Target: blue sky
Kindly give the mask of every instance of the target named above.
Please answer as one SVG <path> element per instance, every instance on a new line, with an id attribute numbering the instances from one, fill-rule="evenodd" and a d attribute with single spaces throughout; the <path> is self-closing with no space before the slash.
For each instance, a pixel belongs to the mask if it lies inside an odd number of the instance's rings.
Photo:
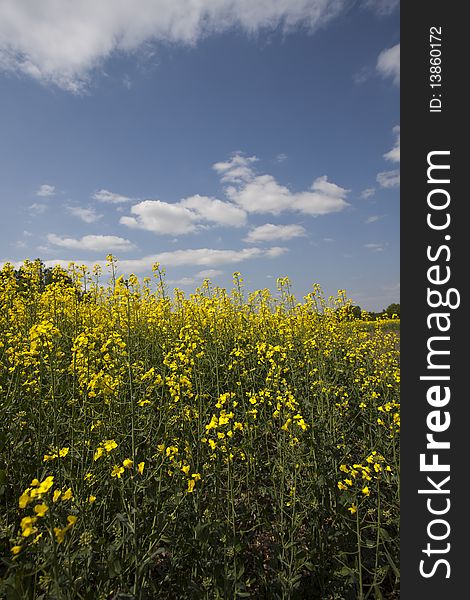
<path id="1" fill-rule="evenodd" d="M 217 285 L 230 288 L 233 271 L 241 271 L 248 289 L 275 288 L 277 277 L 289 275 L 299 299 L 319 282 L 328 296 L 341 288 L 361 307 L 377 311 L 399 300 L 399 9 L 397 0 L 265 0 L 255 3 L 244 0 L 147 0 L 44 2 L 5 0 L 0 6 L 0 199 L 3 212 L 0 263 L 39 257 L 48 264 L 73 261 L 93 265 L 112 251 L 124 270 L 144 277 L 157 259 L 166 269 L 169 283 L 191 293 L 207 276 Z"/>

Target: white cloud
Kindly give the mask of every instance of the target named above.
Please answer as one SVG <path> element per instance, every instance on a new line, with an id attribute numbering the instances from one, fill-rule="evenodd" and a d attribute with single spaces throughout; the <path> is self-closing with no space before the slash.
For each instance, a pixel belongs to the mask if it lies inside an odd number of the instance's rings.
<path id="1" fill-rule="evenodd" d="M 364 247 L 372 251 L 377 252 L 382 252 L 384 249 L 384 244 L 380 243 L 367 243 L 369 244 L 365 244 Z"/>
<path id="2" fill-rule="evenodd" d="M 47 209 L 47 205 L 43 203 L 32 203 L 28 208 L 28 210 L 31 216 L 35 216 L 41 214 L 43 214 Z"/>
<path id="3" fill-rule="evenodd" d="M 156 261 L 160 262 L 162 265 L 171 266 L 194 265 L 207 266 L 216 266 L 226 264 L 232 264 L 255 258 L 259 258 L 264 256 L 274 258 L 286 252 L 286 248 L 280 248 L 276 247 L 265 250 L 256 248 L 247 248 L 240 250 L 222 250 L 205 248 L 199 249 L 177 250 L 173 252 L 165 252 L 154 256 L 157 257 L 146 257 L 146 261 L 151 260 L 151 264 Z M 121 261 L 121 266 L 125 269 L 125 264 L 134 261 Z"/>
<path id="4" fill-rule="evenodd" d="M 363 199 L 367 199 L 375 195 L 376 190 L 374 187 L 370 187 L 365 189 L 361 192 L 361 198 Z"/>
<path id="5" fill-rule="evenodd" d="M 101 202 L 113 204 L 118 204 L 127 202 L 132 201 L 132 198 L 109 191 L 105 189 L 100 189 L 93 193 L 92 198 Z"/>
<path id="6" fill-rule="evenodd" d="M 400 44 L 396 44 L 395 46 L 384 50 L 380 53 L 377 61 L 376 68 L 380 75 L 385 78 L 387 77 L 391 77 L 397 86 L 400 82 Z"/>
<path id="7" fill-rule="evenodd" d="M 266 213 L 277 215 L 286 211 L 298 212 L 314 216 L 340 211 L 348 206 L 345 197 L 349 191 L 333 183 L 329 182 L 326 175 L 316 178 L 309 190 L 301 192 L 292 192 L 285 186 L 279 184 L 273 176 L 268 174 L 256 175 L 252 165 L 257 160 L 256 156 L 246 157 L 237 152 L 228 162 L 216 163 L 213 167 L 221 176 L 222 182 L 231 183 L 226 189 L 226 194 L 228 198 L 240 206 L 248 213 Z"/>
<path id="8" fill-rule="evenodd" d="M 213 168 L 221 177 L 221 181 L 225 183 L 241 183 L 249 181 L 253 178 L 253 171 L 251 165 L 255 162 L 259 160 L 256 156 L 247 157 L 237 151 L 227 162 L 219 162 L 214 164 Z"/>
<path id="9" fill-rule="evenodd" d="M 36 192 L 36 195 L 42 197 L 46 197 L 55 195 L 55 186 L 47 184 L 42 184 Z"/>
<path id="10" fill-rule="evenodd" d="M 230 203 L 221 201 L 217 199 L 198 195 L 196 195 L 180 201 L 180 205 L 194 212 L 197 218 L 203 220 L 221 225 L 237 227 L 245 225 L 246 221 L 246 213 L 241 208 Z"/>
<path id="11" fill-rule="evenodd" d="M 120 217 L 120 223 L 130 228 L 147 230 L 159 235 L 182 235 L 196 232 L 213 225 L 217 226 L 240 227 L 246 224 L 248 213 L 268 213 L 277 215 L 286 210 L 314 216 L 343 210 L 349 204 L 344 200 L 349 191 L 329 181 L 326 176 L 318 177 L 313 183 L 309 190 L 297 193 L 291 192 L 287 187 L 280 185 L 272 175 L 257 175 L 252 166 L 258 159 L 254 156 L 246 156 L 237 152 L 228 161 L 215 163 L 213 167 L 220 177 L 222 182 L 226 184 L 225 193 L 229 201 L 224 201 L 214 198 L 197 194 L 172 203 L 159 200 L 144 200 L 130 207 L 130 215 Z M 100 198 L 105 191 L 106 198 L 111 193 L 101 189 Z M 259 240 L 248 237 L 250 242 Z M 277 235 L 278 239 L 290 239 Z"/>
<path id="12" fill-rule="evenodd" d="M 400 172 L 397 168 L 396 170 L 387 171 L 378 173 L 376 179 L 381 186 L 385 188 L 389 188 L 398 187 L 400 184 Z"/>
<path id="13" fill-rule="evenodd" d="M 179 250 L 150 255 L 138 259 L 118 260 L 118 271 L 126 273 L 136 273 L 149 272 L 155 262 L 159 262 L 163 267 L 196 266 L 212 267 L 227 264 L 234 264 L 260 258 L 276 258 L 287 252 L 287 248 L 273 247 L 268 249 L 252 248 L 247 248 L 239 250 L 220 250 L 207 248 Z M 66 268 L 71 260 L 57 259 L 44 261 L 47 268 L 57 264 Z M 93 261 L 76 259 L 74 263 L 87 265 L 91 268 L 94 264 L 98 264 L 105 268 L 107 262 L 103 260 Z M 111 249 L 107 246 L 106 250 Z"/>
<path id="14" fill-rule="evenodd" d="M 55 234 L 48 234 L 47 237 L 48 242 L 53 245 L 69 249 L 77 250 L 100 251 L 106 252 L 111 251 L 128 250 L 134 247 L 132 243 L 128 240 L 117 236 L 99 235 L 86 235 L 79 239 L 58 236 Z"/>
<path id="15" fill-rule="evenodd" d="M 388 152 L 384 154 L 384 158 L 392 162 L 400 162 L 400 126 L 396 125 L 393 129 L 394 134 L 395 133 L 396 137 L 396 141 L 392 149 Z"/>
<path id="16" fill-rule="evenodd" d="M 223 271 L 214 269 L 208 269 L 204 270 L 201 270 L 194 276 L 198 279 L 215 278 L 220 276 L 223 275 Z"/>
<path id="17" fill-rule="evenodd" d="M 134 229 L 142 229 L 150 231 L 157 234 L 177 235 L 190 233 L 196 231 L 196 226 L 194 222 L 196 218 L 194 214 L 188 209 L 178 204 L 172 204 L 156 200 L 145 200 L 131 207 L 131 212 L 133 216 L 124 216 L 120 218 L 120 223 Z"/>
<path id="18" fill-rule="evenodd" d="M 167 285 L 186 286 L 193 285 L 197 282 L 196 281 L 195 277 L 181 277 L 183 278 L 175 279 L 170 279 L 166 280 Z"/>
<path id="19" fill-rule="evenodd" d="M 365 222 L 366 224 L 370 224 L 378 221 L 382 219 L 383 217 L 383 215 L 372 215 L 367 218 Z"/>
<path id="20" fill-rule="evenodd" d="M 93 223 L 97 221 L 104 216 L 102 214 L 98 214 L 94 208 L 88 207 L 88 208 L 76 206 L 68 206 L 67 209 L 70 214 L 78 218 L 87 223 Z"/>
<path id="21" fill-rule="evenodd" d="M 399 6 L 400 0 L 364 0 L 365 6 L 373 11 L 380 16 L 388 16 Z"/>
<path id="22" fill-rule="evenodd" d="M 368 81 L 374 73 L 374 71 L 371 67 L 367 66 L 362 66 L 358 71 L 353 74 L 353 80 L 356 85 L 361 85 Z"/>
<path id="23" fill-rule="evenodd" d="M 326 181 L 326 176 L 319 177 L 312 183 L 311 190 L 297 193 L 291 191 L 286 187 L 280 184 L 270 175 L 263 175 L 255 177 L 251 182 L 240 188 L 228 191 L 230 198 L 244 208 L 247 212 L 258 213 L 269 213 L 278 216 L 281 212 L 292 211 L 313 216 L 322 215 L 343 210 L 349 205 L 344 198 L 349 191 Z"/>
<path id="24" fill-rule="evenodd" d="M 279 153 L 276 157 L 276 162 L 280 163 L 284 162 L 288 158 L 287 154 L 283 153 Z"/>
<path id="25" fill-rule="evenodd" d="M 306 232 L 305 228 L 299 225 L 276 225 L 268 223 L 257 227 L 250 231 L 244 239 L 244 241 L 251 243 L 268 242 L 275 240 L 287 240 L 299 237 L 305 236 Z"/>
<path id="26" fill-rule="evenodd" d="M 224 274 L 223 271 L 212 269 L 208 269 L 197 272 L 193 277 L 184 277 L 177 279 L 170 279 L 166 281 L 170 285 L 193 285 L 202 281 L 205 279 L 212 279 Z"/>
<path id="27" fill-rule="evenodd" d="M 124 216 L 120 218 L 120 223 L 129 227 L 147 230 L 157 234 L 178 235 L 191 233 L 206 227 L 208 223 L 222 226 L 239 227 L 244 225 L 246 221 L 246 212 L 236 205 L 206 196 L 195 195 L 171 204 L 160 200 L 145 200 L 131 207 L 132 216 Z"/>
<path id="28" fill-rule="evenodd" d="M 32 1 L 4 0 L 0 4 L 0 69 L 21 73 L 45 83 L 52 83 L 76 94 L 86 89 L 93 71 L 116 52 L 133 52 L 151 42 L 160 41 L 191 45 L 210 34 L 238 27 L 249 33 L 280 27 L 286 32 L 299 25 L 313 32 L 338 15 L 349 4 L 348 0 L 220 0 L 130 0 L 71 0 L 67 1 L 51 0 Z"/>

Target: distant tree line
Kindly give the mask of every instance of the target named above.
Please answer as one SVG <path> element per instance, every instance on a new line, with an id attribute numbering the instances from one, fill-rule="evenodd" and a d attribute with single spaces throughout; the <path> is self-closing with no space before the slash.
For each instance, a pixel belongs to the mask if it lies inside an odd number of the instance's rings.
<path id="1" fill-rule="evenodd" d="M 400 303 L 391 303 L 388 307 L 384 309 L 380 312 L 375 312 L 367 311 L 368 314 L 371 320 L 376 320 L 382 318 L 392 318 L 393 315 L 396 315 L 396 317 L 400 318 Z M 351 308 L 352 316 L 355 318 L 361 318 L 362 310 L 360 306 L 352 306 Z"/>

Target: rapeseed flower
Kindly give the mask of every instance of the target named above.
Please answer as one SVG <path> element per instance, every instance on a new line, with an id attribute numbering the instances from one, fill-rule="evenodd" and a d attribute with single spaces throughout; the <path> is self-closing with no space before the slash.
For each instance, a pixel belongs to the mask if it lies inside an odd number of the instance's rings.
<path id="1" fill-rule="evenodd" d="M 111 472 L 111 476 L 114 477 L 121 478 L 122 473 L 124 473 L 124 467 L 122 467 L 118 465 L 114 465 L 112 470 Z"/>
<path id="2" fill-rule="evenodd" d="M 34 507 L 34 511 L 37 515 L 39 517 L 44 517 L 47 511 L 49 510 L 47 505 L 44 503 L 37 505 Z"/>

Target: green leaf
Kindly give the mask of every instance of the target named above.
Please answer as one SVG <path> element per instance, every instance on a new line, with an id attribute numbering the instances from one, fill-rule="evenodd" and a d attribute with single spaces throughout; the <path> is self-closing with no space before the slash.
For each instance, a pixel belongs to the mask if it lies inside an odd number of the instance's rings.
<path id="1" fill-rule="evenodd" d="M 120 574 L 122 569 L 121 564 L 118 558 L 114 557 L 109 561 L 108 565 L 109 577 L 112 578 L 116 577 Z"/>
<path id="2" fill-rule="evenodd" d="M 383 540 L 388 542 L 390 541 L 390 537 L 388 533 L 384 528 L 380 528 L 380 534 Z"/>

